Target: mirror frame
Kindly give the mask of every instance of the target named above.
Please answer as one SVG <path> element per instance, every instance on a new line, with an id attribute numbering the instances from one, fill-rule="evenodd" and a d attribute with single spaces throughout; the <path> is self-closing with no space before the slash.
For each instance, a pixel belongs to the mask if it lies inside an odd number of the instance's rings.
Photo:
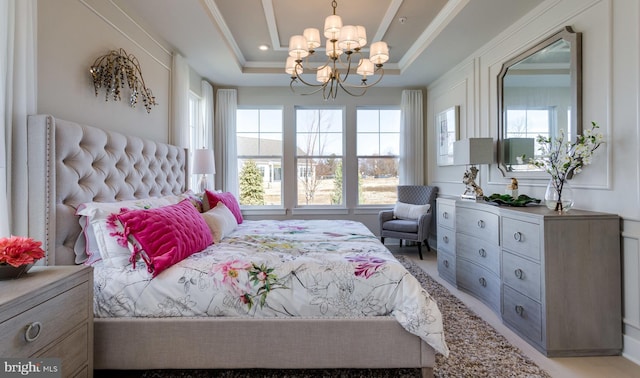
<path id="1" fill-rule="evenodd" d="M 571 26 L 565 26 L 563 29 L 515 56 L 502 64 L 502 68 L 497 78 L 498 108 L 498 138 L 497 143 L 498 167 L 504 177 L 549 179 L 546 172 L 537 170 L 525 171 L 512 171 L 508 169 L 505 163 L 504 148 L 504 96 L 503 81 L 507 72 L 510 67 L 558 41 L 563 39 L 569 42 L 571 46 L 570 78 L 572 111 L 571 112 L 571 128 L 576 131 L 576 135 L 582 134 L 582 33 L 574 31 Z"/>

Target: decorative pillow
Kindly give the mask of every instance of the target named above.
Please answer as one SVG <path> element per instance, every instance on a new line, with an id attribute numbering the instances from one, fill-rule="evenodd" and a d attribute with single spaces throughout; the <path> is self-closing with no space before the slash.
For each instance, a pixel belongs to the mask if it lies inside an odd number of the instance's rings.
<path id="1" fill-rule="evenodd" d="M 232 212 L 235 217 L 238 224 L 240 224 L 243 222 L 243 218 L 238 201 L 232 193 L 228 192 L 212 192 L 206 189 L 205 193 L 207 198 L 208 204 L 210 209 L 214 208 L 218 202 L 224 203 L 227 208 Z"/>
<path id="2" fill-rule="evenodd" d="M 416 220 L 428 212 L 430 208 L 430 204 L 422 205 L 415 205 L 401 202 L 397 201 L 393 211 L 395 218 L 401 219 L 405 219 Z"/>
<path id="3" fill-rule="evenodd" d="M 116 216 L 123 226 L 124 234 L 129 241 L 129 245 L 132 253 L 130 261 L 135 264 L 136 257 L 140 256 L 147 264 L 149 272 L 155 277 L 164 270 L 191 255 L 204 249 L 212 243 L 212 235 L 205 221 L 189 200 L 184 200 L 177 204 L 154 209 L 142 210 L 126 210 Z"/>
<path id="4" fill-rule="evenodd" d="M 128 265 L 130 256 L 130 252 L 127 246 L 126 238 L 123 239 L 121 227 L 111 215 L 120 213 L 124 209 L 151 209 L 178 203 L 185 198 L 180 195 L 172 195 L 174 196 L 156 197 L 116 202 L 92 202 L 79 205 L 75 214 L 81 216 L 79 220 L 82 230 L 74 246 L 76 257 L 75 262 L 90 265 L 102 259 L 107 266 L 120 267 Z"/>
<path id="5" fill-rule="evenodd" d="M 210 229 L 214 243 L 219 243 L 222 239 L 233 231 L 234 231 L 238 224 L 234 215 L 220 200 L 214 208 L 201 214 L 204 220 Z"/>

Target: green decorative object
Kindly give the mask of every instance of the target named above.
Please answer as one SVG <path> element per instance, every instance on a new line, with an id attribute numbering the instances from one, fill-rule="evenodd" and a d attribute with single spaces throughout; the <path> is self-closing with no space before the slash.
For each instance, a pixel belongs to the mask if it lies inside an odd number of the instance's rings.
<path id="1" fill-rule="evenodd" d="M 532 204 L 538 204 L 542 201 L 539 199 L 533 198 L 523 194 L 518 196 L 517 198 L 512 197 L 511 195 L 494 193 L 494 194 L 484 198 L 485 201 L 499 205 L 518 207 L 523 207 Z"/>

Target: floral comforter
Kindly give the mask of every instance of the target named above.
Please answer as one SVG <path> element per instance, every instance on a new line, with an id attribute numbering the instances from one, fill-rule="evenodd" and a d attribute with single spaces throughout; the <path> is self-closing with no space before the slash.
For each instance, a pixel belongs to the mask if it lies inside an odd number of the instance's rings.
<path id="1" fill-rule="evenodd" d="M 282 220 L 244 221 L 229 237 L 180 262 L 152 279 L 143 262 L 123 268 L 111 268 L 100 264 L 94 265 L 94 312 L 96 317 L 190 317 L 211 316 L 278 317 L 309 316 L 348 317 L 391 315 L 407 330 L 422 338 L 438 352 L 447 355 L 448 350 L 444 340 L 442 318 L 436 303 L 414 278 L 375 237 L 362 223 L 350 221 L 322 220 Z"/>

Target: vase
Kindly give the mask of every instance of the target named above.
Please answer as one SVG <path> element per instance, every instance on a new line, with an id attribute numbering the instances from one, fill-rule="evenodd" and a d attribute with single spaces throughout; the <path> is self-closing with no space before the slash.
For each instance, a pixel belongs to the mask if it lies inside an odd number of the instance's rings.
<path id="1" fill-rule="evenodd" d="M 545 194 L 545 205 L 551 210 L 562 212 L 568 211 L 573 205 L 574 201 L 573 192 L 571 186 L 567 179 L 560 183 L 560 188 L 557 188 L 553 179 L 550 179 Z"/>
<path id="2" fill-rule="evenodd" d="M 7 280 L 19 278 L 20 276 L 24 274 L 28 267 L 28 265 L 23 265 L 16 267 L 6 264 L 2 264 L 4 265 L 0 265 L 0 280 Z"/>

